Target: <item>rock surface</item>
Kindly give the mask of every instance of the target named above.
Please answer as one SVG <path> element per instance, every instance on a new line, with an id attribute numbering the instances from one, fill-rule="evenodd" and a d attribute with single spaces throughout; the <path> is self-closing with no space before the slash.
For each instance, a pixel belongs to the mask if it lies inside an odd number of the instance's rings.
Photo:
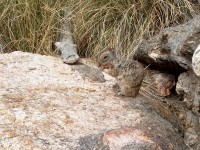
<path id="1" fill-rule="evenodd" d="M 200 77 L 200 44 L 199 44 L 194 53 L 192 59 L 192 65 L 193 71 L 194 71 L 196 75 Z"/>
<path id="2" fill-rule="evenodd" d="M 183 100 L 186 104 L 188 109 L 189 109 L 186 114 L 185 134 L 184 137 L 187 144 L 195 149 L 200 149 L 200 106 L 200 80 L 192 71 L 188 71 L 188 72 L 183 73 L 179 76 L 178 81 L 176 86 L 176 90 L 179 95 L 183 95 Z"/>
<path id="3" fill-rule="evenodd" d="M 32 149 L 37 150 L 44 149 L 97 150 L 101 149 L 120 150 L 137 150 L 141 149 L 148 150 L 186 150 L 187 148 L 181 136 L 170 123 L 162 118 L 145 102 L 145 98 L 140 95 L 136 98 L 116 97 L 110 87 L 113 81 L 109 80 L 103 83 L 90 82 L 82 78 L 79 72 L 73 71 L 69 65 L 64 64 L 57 58 L 28 53 L 17 51 L 9 54 L 0 54 L 0 116 L 1 120 L 0 125 L 0 149 Z"/>
<path id="4" fill-rule="evenodd" d="M 192 69 L 192 56 L 195 50 L 199 44 L 200 42 L 200 16 L 196 16 L 196 17 L 192 19 L 184 24 L 173 27 L 166 28 L 162 30 L 159 34 L 150 40 L 144 40 L 139 46 L 135 53 L 135 58 L 144 63 L 151 64 L 151 67 L 153 67 L 159 70 L 165 71 L 173 73 L 173 74 L 182 72 L 186 70 Z"/>
<path id="5" fill-rule="evenodd" d="M 178 80 L 176 84 L 176 91 L 178 94 L 179 98 L 173 103 L 170 102 L 170 107 L 174 108 L 176 114 L 181 121 L 182 126 L 182 130 L 184 133 L 184 138 L 186 143 L 193 149 L 200 149 L 200 79 L 197 77 L 200 76 L 200 50 L 199 46 L 200 42 L 200 16 L 198 15 L 189 21 L 181 25 L 176 26 L 163 29 L 158 35 L 149 40 L 143 40 L 139 46 L 135 53 L 134 58 L 143 63 L 149 65 L 151 69 L 158 70 L 165 73 L 169 73 L 175 75 Z M 179 107 L 179 103 L 184 102 Z M 166 100 L 167 104 L 170 101 Z"/>
<path id="6" fill-rule="evenodd" d="M 188 108 L 192 109 L 194 106 L 193 102 L 195 94 L 195 90 L 197 85 L 198 79 L 195 74 L 194 75 L 192 71 L 188 71 L 188 72 L 183 73 L 179 76 L 178 81 L 176 85 L 176 90 L 179 95 L 183 95 L 184 102 L 186 103 Z"/>
<path id="7" fill-rule="evenodd" d="M 146 69 L 145 74 L 146 74 L 144 79 L 142 85 L 140 92 L 142 94 L 151 97 L 159 98 L 170 96 L 172 92 L 172 88 L 174 88 L 175 84 L 175 76 L 170 74 L 164 73 L 162 73 L 158 71 L 154 70 Z"/>
<path id="8" fill-rule="evenodd" d="M 101 71 L 101 70 L 96 67 L 88 65 L 89 64 L 76 64 L 78 65 L 73 65 L 72 68 L 72 70 L 79 72 L 83 79 L 86 79 L 92 82 L 105 82 L 104 75 Z"/>

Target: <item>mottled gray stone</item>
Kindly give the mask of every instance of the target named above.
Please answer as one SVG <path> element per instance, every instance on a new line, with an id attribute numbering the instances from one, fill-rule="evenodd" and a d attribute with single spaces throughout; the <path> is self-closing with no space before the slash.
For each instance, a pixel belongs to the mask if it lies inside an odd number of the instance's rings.
<path id="1" fill-rule="evenodd" d="M 141 147 L 143 145 L 152 150 L 159 148 L 159 150 L 172 149 L 180 150 L 187 149 L 182 137 L 174 128 L 171 123 L 165 120 L 155 112 L 153 108 L 145 103 L 145 98 L 139 94 L 136 98 L 119 97 L 115 95 L 110 86 L 113 82 L 106 79 L 106 82 L 101 83 L 97 82 L 91 82 L 87 79 L 83 79 L 79 72 L 74 71 L 70 65 L 65 64 L 58 58 L 43 55 L 27 53 L 18 51 L 7 54 L 1 54 L 0 57 L 0 137 L 0 149 L 8 149 L 23 150 L 34 149 L 67 150 L 88 149 L 86 150 L 102 149 L 119 150 L 124 148 L 128 149 L 129 146 Z M 112 145 L 111 143 L 118 145 Z"/>
<path id="2" fill-rule="evenodd" d="M 82 136 L 79 140 L 80 147 L 76 148 L 78 149 L 83 150 L 109 150 L 109 147 L 105 145 L 104 145 L 102 140 L 103 134 L 98 134 L 100 135 L 91 135 L 83 137 Z"/>
<path id="3" fill-rule="evenodd" d="M 192 65 L 193 71 L 194 71 L 196 75 L 200 77 L 200 44 L 199 44 L 194 53 L 192 59 Z"/>
<path id="4" fill-rule="evenodd" d="M 197 16 L 192 19 L 184 24 L 173 27 L 166 28 L 162 30 L 161 31 L 158 35 L 154 37 L 150 40 L 143 40 L 136 51 L 134 57 L 139 60 L 139 61 L 144 63 L 151 64 L 150 68 L 151 67 L 158 68 L 156 69 L 161 70 L 173 73 L 178 73 L 183 71 L 184 70 L 192 69 L 192 56 L 195 50 L 199 44 L 200 42 L 200 16 Z"/>
<path id="5" fill-rule="evenodd" d="M 177 93 L 183 96 L 183 100 L 186 104 L 189 109 L 193 111 L 187 111 L 186 118 L 185 131 L 184 138 L 187 144 L 188 145 L 192 147 L 194 149 L 198 149 L 199 146 L 200 148 L 200 124 L 199 119 L 200 113 L 199 115 L 200 107 L 200 101 L 199 99 L 200 95 L 199 90 L 200 92 L 200 86 L 199 88 L 200 79 L 192 72 L 194 71 L 190 71 L 183 73 L 179 76 L 176 88 Z"/>

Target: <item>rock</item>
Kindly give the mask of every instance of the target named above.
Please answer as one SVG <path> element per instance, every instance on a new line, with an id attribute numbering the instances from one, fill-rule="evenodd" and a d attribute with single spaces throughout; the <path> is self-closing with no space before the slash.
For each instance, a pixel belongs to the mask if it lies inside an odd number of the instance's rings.
<path id="1" fill-rule="evenodd" d="M 175 94 L 175 76 L 170 74 L 164 73 L 162 73 L 158 71 L 147 69 L 146 71 L 146 75 L 143 82 L 142 86 L 140 90 L 140 94 L 144 96 L 149 104 L 156 109 L 156 110 L 160 115 L 171 123 L 172 123 L 174 127 L 178 130 L 183 132 L 185 131 L 186 113 L 188 109 L 182 100 L 181 102 L 182 96 L 178 95 Z M 161 87 L 164 86 L 164 88 L 158 88 Z M 164 94 L 168 93 L 167 94 L 167 95 Z"/>
<path id="2" fill-rule="evenodd" d="M 195 93 L 199 80 L 196 76 L 192 71 L 188 71 L 188 72 L 183 73 L 178 77 L 178 81 L 176 85 L 176 91 L 179 95 L 183 95 L 183 99 L 189 109 L 195 109 L 193 110 L 198 109 L 199 111 L 199 108 L 196 108 L 194 104 L 194 101 Z"/>
<path id="3" fill-rule="evenodd" d="M 104 79 L 104 75 L 99 68 L 92 66 L 91 66 L 84 64 L 77 64 L 79 65 L 74 65 L 73 64 L 72 69 L 75 70 L 80 73 L 80 74 L 84 80 L 87 79 L 92 82 L 105 82 L 106 80 Z"/>
<path id="4" fill-rule="evenodd" d="M 200 80 L 198 77 L 200 73 L 199 68 L 200 61 L 199 56 L 200 32 L 200 17 L 199 15 L 184 24 L 173 27 L 163 29 L 158 35 L 149 40 L 143 40 L 139 46 L 135 53 L 134 58 L 141 62 L 149 65 L 153 69 L 172 74 L 178 77 L 178 81 L 176 85 L 176 91 L 179 97 L 176 101 L 180 101 L 185 103 L 187 105 L 181 104 L 179 107 L 179 103 L 173 103 L 168 99 L 163 102 L 168 103 L 170 107 L 174 108 L 174 115 L 178 115 L 178 118 L 181 123 L 182 130 L 184 133 L 184 139 L 188 146 L 192 149 L 200 149 L 200 144 L 199 140 L 200 136 L 200 125 L 199 121 L 200 115 Z M 157 106 L 156 102 L 151 101 L 152 105 L 156 106 L 160 112 L 174 124 L 172 115 L 167 115 L 168 112 L 159 105 Z M 187 122 L 189 116 L 193 116 L 191 122 Z M 189 112 L 190 110 L 193 115 L 189 115 L 183 111 Z M 148 89 L 145 91 L 151 92 L 147 84 Z M 153 90 L 155 91 L 156 87 L 154 85 Z M 154 98 L 158 98 L 157 94 Z M 181 95 L 184 98 L 180 98 Z M 153 79 L 149 81 L 154 81 Z"/>
<path id="5" fill-rule="evenodd" d="M 200 0 L 189 0 L 190 2 L 196 4 L 200 3 Z"/>
<path id="6" fill-rule="evenodd" d="M 176 90 L 178 94 L 183 95 L 183 100 L 186 104 L 189 109 L 193 111 L 188 111 L 186 115 L 185 135 L 184 137 L 187 144 L 188 145 L 192 147 L 194 149 L 199 149 L 200 147 L 200 122 L 199 117 L 200 119 L 200 112 L 199 114 L 200 108 L 200 84 L 200 79 L 192 72 L 194 71 L 190 71 L 183 73 L 179 76 L 178 81 L 176 86 Z"/>
<path id="7" fill-rule="evenodd" d="M 200 79 L 199 79 L 196 85 L 196 90 L 194 92 L 195 96 L 194 94 L 193 108 L 193 111 L 197 114 L 199 114 L 200 110 Z"/>
<path id="8" fill-rule="evenodd" d="M 154 109 L 145 102 L 145 98 L 139 94 L 137 98 L 117 97 L 112 90 L 107 84 L 108 81 L 102 83 L 92 82 L 83 79 L 78 71 L 73 71 L 70 66 L 62 63 L 59 58 L 17 51 L 9 54 L 0 54 L 0 116 L 1 120 L 0 127 L 0 149 L 47 149 L 94 150 L 103 150 L 116 148 L 119 149 L 132 150 L 144 147 L 145 149 L 160 150 L 170 149 L 183 150 L 188 149 L 181 136 L 170 123 L 157 114 Z"/>
<path id="9" fill-rule="evenodd" d="M 193 71 L 194 71 L 196 75 L 200 77 L 200 44 L 199 44 L 194 53 L 192 59 L 192 65 Z"/>
<path id="10" fill-rule="evenodd" d="M 105 145 L 109 145 L 110 149 L 110 150 L 125 149 L 140 149 L 144 150 L 153 149 L 158 149 L 160 148 L 158 144 L 157 146 L 157 143 L 153 141 L 150 137 L 146 136 L 144 132 L 138 129 L 132 128 L 121 128 L 112 131 L 108 131 L 103 137 L 103 141 Z"/>
<path id="11" fill-rule="evenodd" d="M 160 96 L 168 96 L 172 93 L 171 92 L 170 90 L 175 86 L 175 77 L 173 75 L 161 73 L 156 77 L 155 81 L 156 79 L 157 88 L 158 88 L 160 92 Z"/>
<path id="12" fill-rule="evenodd" d="M 144 96 L 158 98 L 166 97 L 172 94 L 172 89 L 175 85 L 175 76 L 170 74 L 164 73 L 158 71 L 152 70 L 148 70 L 147 68 L 146 73 L 140 92 L 140 93 L 144 95 Z"/>
<path id="13" fill-rule="evenodd" d="M 198 45 L 200 44 L 200 14 L 189 21 L 181 25 L 176 26 L 163 29 L 158 35 L 149 40 L 143 40 L 139 45 L 134 55 L 133 59 L 136 59 L 141 62 L 150 66 L 150 69 L 158 70 L 164 72 L 175 75 L 178 79 L 176 86 L 176 91 L 179 97 L 173 102 L 168 100 L 163 100 L 164 103 L 168 103 L 170 107 L 174 108 L 174 115 L 177 115 L 182 127 L 181 131 L 184 131 L 184 136 L 185 142 L 189 145 L 191 149 L 200 149 L 200 141 L 199 143 L 200 131 L 199 133 L 200 126 L 199 122 L 194 126 L 186 127 L 186 121 L 188 117 L 186 112 L 190 111 L 194 114 L 195 118 L 200 118 L 200 79 L 198 78 L 199 74 L 199 49 Z M 156 106 L 156 102 L 149 101 L 158 108 L 158 110 L 164 114 L 163 116 L 167 116 L 168 111 L 159 106 L 161 105 Z M 151 82 L 146 85 L 147 89 L 145 92 L 151 93 L 149 86 Z M 155 99 L 159 97 L 157 95 L 149 98 Z M 151 86 L 154 88 L 151 90 L 155 92 L 156 86 Z M 170 116 L 165 118 L 173 118 L 169 112 Z M 193 118 L 191 124 L 195 122 Z M 179 102 L 182 104 L 179 106 Z M 149 81 L 154 81 L 153 79 Z"/>
<path id="14" fill-rule="evenodd" d="M 157 70 L 164 71 L 174 74 L 178 74 L 184 71 L 184 70 L 188 70 L 192 69 L 192 56 L 195 50 L 199 44 L 200 42 L 200 16 L 197 16 L 192 19 L 184 24 L 173 27 L 166 28 L 160 31 L 159 35 L 158 35 L 154 37 L 150 40 L 146 40 L 142 41 L 135 53 L 134 58 L 138 60 L 143 63 L 150 64 L 152 64 L 149 66 Z"/>
<path id="15" fill-rule="evenodd" d="M 189 111 L 187 112 L 186 123 L 186 130 L 184 135 L 184 139 L 185 139 L 187 145 L 193 147 L 195 149 L 200 149 L 200 143 L 199 145 L 200 137 L 200 124 L 198 116 L 191 111 Z"/>

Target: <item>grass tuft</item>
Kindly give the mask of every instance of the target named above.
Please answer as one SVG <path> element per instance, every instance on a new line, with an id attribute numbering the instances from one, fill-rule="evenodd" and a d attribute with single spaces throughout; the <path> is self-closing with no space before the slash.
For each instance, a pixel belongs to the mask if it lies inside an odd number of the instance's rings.
<path id="1" fill-rule="evenodd" d="M 62 16 L 62 6 L 65 4 L 60 1 L 38 0 L 1 0 L 0 3 L 0 33 L 4 43 L 5 43 L 5 48 L 6 52 L 10 52 L 16 50 L 21 50 L 36 53 L 46 54 L 50 54 L 54 53 L 53 48 L 52 50 L 52 45 L 58 37 L 58 33 L 59 21 Z"/>
<path id="2" fill-rule="evenodd" d="M 0 0 L 0 33 L 4 43 L 6 52 L 10 52 L 16 50 L 21 50 L 35 53 L 48 54 L 55 54 L 56 52 L 52 44 L 59 39 L 59 34 L 63 32 L 60 28 L 60 22 L 63 18 L 64 10 L 68 10 L 70 18 L 71 18 L 73 27 L 73 35 L 75 42 L 78 46 L 79 54 L 83 56 L 95 56 L 100 51 L 108 47 L 115 47 L 123 56 L 128 56 L 133 53 L 141 39 L 148 39 L 157 33 L 162 29 L 166 27 L 173 26 L 186 21 L 199 12 L 194 10 L 200 10 L 200 5 L 194 5 L 187 0 L 183 0 L 179 1 L 175 0 L 154 0 L 150 1 L 142 0 L 123 0 L 119 1 L 113 0 L 56 0 L 52 1 L 46 0 Z"/>

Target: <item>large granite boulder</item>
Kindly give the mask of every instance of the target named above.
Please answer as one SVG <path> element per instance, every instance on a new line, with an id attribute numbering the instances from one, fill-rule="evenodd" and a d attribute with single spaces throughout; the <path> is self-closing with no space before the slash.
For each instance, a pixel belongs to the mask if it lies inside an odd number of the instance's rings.
<path id="1" fill-rule="evenodd" d="M 150 106 L 146 102 L 144 97 L 140 95 L 135 98 L 120 97 L 115 95 L 110 86 L 112 82 L 105 74 L 106 82 L 91 82 L 86 79 L 84 80 L 78 71 L 72 69 L 69 65 L 65 64 L 58 58 L 47 56 L 16 51 L 9 54 L 0 54 L 0 116 L 1 120 L 0 127 L 0 149 L 13 149 L 18 150 L 27 149 L 45 149 L 96 150 L 102 149 L 119 150 L 182 150 L 188 149 L 184 142 L 180 133 L 174 128 L 172 124 L 165 120 Z"/>

